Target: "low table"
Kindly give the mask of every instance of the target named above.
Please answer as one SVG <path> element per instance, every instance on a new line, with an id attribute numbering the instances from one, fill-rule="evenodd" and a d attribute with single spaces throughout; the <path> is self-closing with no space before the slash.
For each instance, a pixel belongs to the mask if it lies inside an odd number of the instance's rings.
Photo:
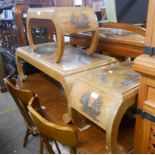
<path id="1" fill-rule="evenodd" d="M 98 52 L 110 55 L 114 55 L 119 56 L 135 58 L 139 55 L 143 54 L 143 50 L 144 46 L 145 37 L 136 33 L 120 29 L 112 28 L 107 28 L 101 27 L 103 28 L 99 28 L 100 36 L 100 37 L 97 49 Z M 82 47 L 87 48 L 90 46 L 91 34 L 89 33 L 82 33 L 78 34 L 72 34 L 71 37 L 71 45 L 76 45 Z"/>
<path id="2" fill-rule="evenodd" d="M 32 47 L 31 49 L 30 46 L 18 48 L 16 52 L 17 67 L 21 80 L 24 81 L 25 77 L 21 62 L 23 60 L 28 63 L 40 70 L 60 83 L 64 89 L 64 90 L 68 100 L 70 93 L 73 84 L 79 76 L 92 70 L 100 67 L 106 65 L 117 62 L 115 61 L 117 60 L 113 58 L 108 56 L 105 56 L 97 54 L 93 54 L 92 56 L 88 56 L 86 55 L 86 51 L 82 49 L 78 49 L 70 46 L 65 47 L 63 59 L 58 63 L 55 62 L 52 58 L 56 49 L 57 45 L 56 43 L 48 43 L 44 44 L 36 45 L 35 51 L 32 51 Z"/>
<path id="3" fill-rule="evenodd" d="M 108 66 L 104 66 L 93 71 L 91 71 L 85 75 L 81 76 L 74 84 L 71 92 L 70 99 L 70 103 L 71 109 L 75 110 L 90 120 L 103 129 L 106 133 L 106 143 L 107 149 L 114 153 L 118 153 L 125 152 L 124 148 L 118 144 L 118 132 L 120 125 L 120 123 L 127 110 L 135 104 L 136 104 L 139 85 L 140 75 L 134 71 L 133 71 L 131 62 L 125 62 L 119 63 L 112 64 Z"/>

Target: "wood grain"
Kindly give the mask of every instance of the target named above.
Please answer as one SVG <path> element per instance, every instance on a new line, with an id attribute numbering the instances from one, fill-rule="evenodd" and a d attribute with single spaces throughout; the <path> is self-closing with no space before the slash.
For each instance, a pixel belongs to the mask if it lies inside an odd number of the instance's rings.
<path id="1" fill-rule="evenodd" d="M 99 42 L 97 47 L 97 51 L 101 53 L 114 56 L 129 57 L 135 58 L 143 53 L 143 51 L 145 39 L 144 35 L 145 31 L 140 28 L 136 27 L 135 29 L 137 29 L 140 31 L 142 31 L 142 33 L 137 31 L 138 32 L 134 32 L 137 30 L 132 31 L 128 31 L 130 30 L 129 28 L 126 30 L 120 27 L 121 28 L 112 26 L 114 27 L 110 28 L 111 27 L 100 27 L 99 30 Z M 71 45 L 76 45 L 82 47 L 87 48 L 90 46 L 91 34 L 87 33 L 84 33 L 80 34 L 72 34 L 71 37 Z"/>
<path id="2" fill-rule="evenodd" d="M 32 30 L 31 20 L 33 19 L 37 20 L 38 19 L 43 19 L 50 20 L 53 24 L 55 28 L 57 36 L 57 48 L 55 52 L 55 54 L 53 58 L 56 62 L 59 62 L 63 56 L 65 43 L 64 42 L 64 35 L 69 34 L 84 32 L 92 32 L 92 38 L 90 47 L 87 51 L 87 54 L 90 55 L 96 51 L 99 35 L 98 34 L 98 22 L 97 24 L 95 13 L 89 8 L 88 7 L 84 8 L 74 8 L 68 7 L 70 8 L 60 7 L 62 8 L 57 7 L 55 8 L 49 8 L 33 9 L 29 9 L 28 13 L 27 22 L 28 38 L 30 46 L 34 49 L 35 48 L 34 43 L 32 37 L 32 33 L 31 28 Z"/>
<path id="3" fill-rule="evenodd" d="M 63 114 L 66 113 L 67 109 L 67 100 L 64 92 L 62 88 L 59 83 L 58 83 L 53 79 L 44 74 L 35 74 L 28 77 L 25 82 L 21 82 L 20 84 L 22 88 L 26 89 L 30 89 L 38 95 L 41 105 L 45 106 L 46 107 L 45 111 L 46 115 L 45 114 L 46 118 L 50 121 L 55 122 L 59 125 L 62 125 L 72 127 L 75 129 L 78 135 L 78 141 L 77 152 L 80 153 L 99 153 L 97 154 L 104 153 L 110 153 L 106 148 L 106 136 L 105 131 L 100 128 L 88 120 L 86 120 L 81 116 L 80 116 L 82 120 L 85 120 L 85 123 L 83 125 L 87 124 L 91 124 L 91 128 L 81 132 L 77 129 L 81 126 L 78 120 L 75 124 L 68 124 L 66 125 L 63 120 Z M 132 144 L 133 133 L 133 129 L 134 125 L 133 125 L 125 127 L 121 128 L 120 127 L 119 133 L 118 140 L 120 144 L 124 147 L 126 152 L 131 148 Z M 74 110 L 74 115 L 77 119 L 78 114 Z M 40 83 L 40 85 L 37 84 Z"/>
<path id="4" fill-rule="evenodd" d="M 153 56 L 145 55 L 141 55 L 135 59 L 135 62 L 134 69 L 142 75 L 140 86 L 139 95 L 138 108 L 143 111 L 153 116 L 155 115 L 155 79 L 154 81 L 155 75 L 155 64 L 154 66 L 155 57 Z M 154 153 L 155 148 L 154 135 L 154 126 L 153 128 L 154 123 L 150 120 L 147 118 L 141 116 L 137 116 L 136 123 L 135 133 L 134 144 L 134 153 L 142 153 L 146 154 L 150 153 Z M 154 29 L 155 23 L 155 9 L 154 4 L 155 6 L 155 2 L 154 0 L 150 0 L 149 3 L 149 7 L 147 23 L 146 38 L 146 46 L 148 46 L 152 48 L 154 48 L 155 44 L 155 33 Z"/>

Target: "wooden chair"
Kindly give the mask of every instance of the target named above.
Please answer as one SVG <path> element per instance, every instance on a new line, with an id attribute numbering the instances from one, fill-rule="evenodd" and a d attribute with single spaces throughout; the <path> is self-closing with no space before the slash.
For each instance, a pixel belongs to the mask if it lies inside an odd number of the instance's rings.
<path id="1" fill-rule="evenodd" d="M 52 123 L 48 121 L 43 117 L 42 116 L 35 107 L 36 107 L 35 105 L 37 104 L 38 100 L 36 97 L 33 97 L 29 103 L 28 108 L 37 127 L 40 133 L 40 153 L 44 153 L 43 152 L 44 143 L 49 153 L 54 153 L 52 146 L 51 147 L 50 143 L 52 140 L 55 144 L 58 152 L 61 153 L 58 145 L 56 141 L 57 141 L 64 145 L 69 146 L 70 146 L 70 153 L 76 153 L 76 149 L 75 148 L 77 145 L 77 135 L 75 131 L 70 127 L 66 126 L 60 126 L 56 124 Z"/>
<path id="2" fill-rule="evenodd" d="M 35 126 L 31 117 L 29 114 L 27 107 L 28 103 L 33 96 L 34 98 L 34 94 L 29 90 L 26 90 L 18 88 L 16 85 L 17 85 L 15 80 L 14 75 L 12 75 L 8 76 L 8 77 L 4 79 L 6 86 L 12 96 L 24 119 L 26 123 L 27 128 L 26 130 L 23 146 L 25 147 L 28 141 L 29 134 L 30 135 L 37 135 L 38 132 L 36 126 Z"/>

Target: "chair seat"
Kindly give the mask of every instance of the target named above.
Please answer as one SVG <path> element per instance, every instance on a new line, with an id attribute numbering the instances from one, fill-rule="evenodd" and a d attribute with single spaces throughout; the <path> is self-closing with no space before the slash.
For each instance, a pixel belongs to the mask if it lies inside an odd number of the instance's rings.
<path id="1" fill-rule="evenodd" d="M 54 122 L 60 125 L 66 125 L 63 120 L 63 114 L 67 113 L 67 100 L 65 94 L 61 85 L 54 80 L 46 76 L 46 75 L 42 73 L 38 73 L 36 74 L 30 75 L 25 81 L 21 83 L 21 87 L 25 89 L 29 89 L 33 91 L 34 93 L 38 94 L 41 105 L 45 107 L 44 111 L 46 116 L 45 116 L 49 121 Z M 105 131 L 103 131 L 103 130 L 94 124 L 90 122 L 88 123 L 92 126 L 90 128 L 84 131 L 80 132 L 77 125 L 70 124 L 67 126 L 71 126 L 77 130 L 78 136 L 78 141 L 77 152 L 80 153 L 91 153 L 96 154 L 111 153 L 106 150 Z M 128 150 L 131 145 L 131 138 L 129 138 L 133 133 L 133 127 L 129 128 L 120 130 L 119 139 L 120 143 Z M 132 133 L 130 134 L 125 134 L 127 133 Z"/>

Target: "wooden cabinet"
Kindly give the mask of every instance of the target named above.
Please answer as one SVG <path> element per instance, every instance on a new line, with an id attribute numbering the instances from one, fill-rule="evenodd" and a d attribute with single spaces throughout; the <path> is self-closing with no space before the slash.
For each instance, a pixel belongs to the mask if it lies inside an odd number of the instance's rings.
<path id="1" fill-rule="evenodd" d="M 155 47 L 155 32 L 154 28 L 155 24 L 155 2 L 154 0 L 150 0 L 149 3 L 149 9 L 147 26 L 146 37 L 146 46 L 144 52 L 145 54 L 140 56 L 135 59 L 135 62 L 134 69 L 142 75 L 140 86 L 139 95 L 138 110 L 138 114 L 136 120 L 135 136 L 134 145 L 134 153 L 143 153 L 141 154 L 155 153 L 155 55 L 154 57 L 155 53 L 154 51 Z"/>
<path id="2" fill-rule="evenodd" d="M 147 55 L 141 55 L 143 56 L 139 56 L 135 61 L 135 67 L 134 65 L 135 70 L 141 73 L 142 75 L 139 93 L 139 97 L 138 110 L 139 115 L 137 115 L 136 126 L 135 132 L 134 151 L 136 153 L 145 153 L 143 154 L 150 153 L 155 153 L 155 107 L 155 62 L 155 58 Z"/>

